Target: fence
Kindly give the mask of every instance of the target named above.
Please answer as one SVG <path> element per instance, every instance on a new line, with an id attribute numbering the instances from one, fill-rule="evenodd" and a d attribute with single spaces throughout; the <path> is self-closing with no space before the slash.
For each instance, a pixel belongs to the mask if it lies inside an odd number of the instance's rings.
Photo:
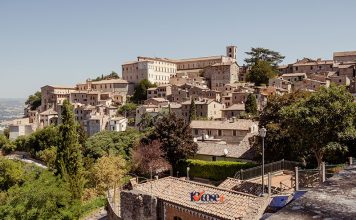
<path id="1" fill-rule="evenodd" d="M 265 170 L 265 175 L 268 173 L 273 173 L 278 171 L 287 170 L 294 171 L 295 167 L 296 167 L 301 164 L 300 163 L 293 161 L 283 160 L 282 158 L 282 160 L 266 164 L 265 165 L 264 172 Z M 245 170 L 241 169 L 240 171 L 236 172 L 234 178 L 242 180 L 245 180 L 255 178 L 262 175 L 261 173 L 262 171 L 262 166 L 259 166 L 251 168 Z"/>

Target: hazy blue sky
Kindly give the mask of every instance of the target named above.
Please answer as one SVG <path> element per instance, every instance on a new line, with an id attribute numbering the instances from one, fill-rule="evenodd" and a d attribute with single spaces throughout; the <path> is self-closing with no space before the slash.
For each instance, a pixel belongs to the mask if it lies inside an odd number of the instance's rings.
<path id="1" fill-rule="evenodd" d="M 233 44 L 238 46 L 239 65 L 243 63 L 244 53 L 252 47 L 262 46 L 279 51 L 286 56 L 285 63 L 292 62 L 305 56 L 309 57 L 331 59 L 333 51 L 356 50 L 356 1 L 318 0 L 293 1 L 279 0 L 242 1 L 232 0 L 178 0 L 174 1 L 166 0 L 118 1 L 100 0 L 70 0 L 52 1 L 26 0 L 22 1 L 12 0 L 0 0 L 0 97 L 26 97 L 46 84 L 63 85 L 74 85 L 88 78 L 115 71 L 121 74 L 121 64 L 125 61 L 135 60 L 138 55 L 179 58 L 215 55 L 223 55 L 227 44 Z"/>

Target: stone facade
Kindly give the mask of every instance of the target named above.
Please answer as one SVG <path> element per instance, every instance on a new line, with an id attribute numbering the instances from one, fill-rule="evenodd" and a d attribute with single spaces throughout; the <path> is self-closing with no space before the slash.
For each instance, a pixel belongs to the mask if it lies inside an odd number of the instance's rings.
<path id="1" fill-rule="evenodd" d="M 213 90 L 223 91 L 225 85 L 234 83 L 238 81 L 238 76 L 239 68 L 236 62 L 226 62 L 222 63 L 218 63 L 210 66 L 205 69 L 204 76 L 205 77 L 210 80 L 210 88 Z"/>
<path id="2" fill-rule="evenodd" d="M 138 191 L 132 190 L 130 191 L 122 191 L 120 194 L 120 207 L 121 213 L 120 220 L 157 220 L 157 198 L 153 197 L 148 194 Z"/>

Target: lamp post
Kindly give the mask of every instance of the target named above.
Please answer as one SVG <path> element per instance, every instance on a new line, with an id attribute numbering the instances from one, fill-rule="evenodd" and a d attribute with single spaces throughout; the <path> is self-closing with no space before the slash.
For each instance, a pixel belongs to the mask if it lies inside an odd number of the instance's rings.
<path id="1" fill-rule="evenodd" d="M 189 180 L 189 175 L 190 167 L 188 165 L 187 170 L 187 180 Z"/>
<path id="2" fill-rule="evenodd" d="M 264 138 L 265 140 L 267 130 L 263 127 L 262 127 L 259 132 L 260 136 L 262 139 L 262 172 L 261 170 L 262 174 L 262 196 L 263 196 L 265 191 L 264 174 L 265 173 L 264 166 Z"/>

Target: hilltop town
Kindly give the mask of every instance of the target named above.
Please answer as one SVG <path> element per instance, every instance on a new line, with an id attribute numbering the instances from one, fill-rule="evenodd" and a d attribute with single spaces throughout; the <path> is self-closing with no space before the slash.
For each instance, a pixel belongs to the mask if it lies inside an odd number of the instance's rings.
<path id="1" fill-rule="evenodd" d="M 17 149 L 25 157 L 34 157 L 55 171 L 66 169 L 76 162 L 87 169 L 89 182 L 82 191 L 74 186 L 75 199 L 90 198 L 105 195 L 108 219 L 138 219 L 257 219 L 270 217 L 274 219 L 285 219 L 289 216 L 304 219 L 315 216 L 332 217 L 330 205 L 320 197 L 330 196 L 331 186 L 325 186 L 324 182 L 345 186 L 350 179 L 343 177 L 344 172 L 354 178 L 354 145 L 356 78 L 356 51 L 335 52 L 329 61 L 318 58 L 303 58 L 287 65 L 280 65 L 284 57 L 277 52 L 262 48 L 252 48 L 244 65 L 237 62 L 238 50 L 237 46 L 226 46 L 225 55 L 178 59 L 139 56 L 136 61 L 122 63 L 122 74 L 113 73 L 72 85 L 45 85 L 27 100 L 23 118 L 16 119 L 10 122 L 7 130 L 8 140 L 3 141 L 3 151 L 10 154 Z M 354 197 L 350 196 L 339 203 L 349 209 L 356 208 L 348 202 Z M 333 195 L 337 198 L 352 192 L 348 189 L 342 188 Z M 315 202 L 329 212 L 311 211 L 322 209 L 307 205 Z M 78 184 L 81 178 L 69 178 L 68 182 Z M 72 177 L 78 177 L 80 169 L 76 167 Z M 354 210 L 344 216 L 354 218 L 356 214 Z M 296 213 L 293 201 L 298 201 L 299 207 Z M 335 162 L 339 165 L 332 165 L 325 162 Z M 302 209 L 312 213 L 305 214 Z"/>
<path id="2" fill-rule="evenodd" d="M 245 104 L 250 93 L 255 97 L 258 111 L 262 110 L 266 105 L 269 96 L 286 94 L 297 91 L 315 91 L 322 87 L 329 87 L 332 83 L 346 87 L 350 93 L 356 94 L 356 52 L 334 52 L 332 60 L 327 60 L 304 58 L 288 65 L 277 66 L 279 74 L 264 85 L 256 85 L 246 80 L 251 67 L 237 64 L 237 46 L 226 46 L 226 55 L 201 57 L 184 59 L 176 59 L 145 57 L 137 57 L 137 61 L 129 62 L 122 64 L 122 77 L 102 80 L 88 80 L 73 86 L 66 86 L 46 85 L 41 88 L 41 105 L 34 109 L 30 106 L 25 109 L 25 117 L 14 121 L 10 126 L 10 138 L 15 140 L 18 136 L 27 135 L 38 129 L 54 124 L 60 124 L 61 116 L 61 106 L 64 100 L 69 100 L 73 104 L 76 118 L 89 136 L 104 130 L 117 131 L 124 131 L 129 123 L 126 114 L 119 115 L 117 110 L 126 104 L 134 94 L 136 86 L 145 79 L 155 86 L 147 89 L 147 98 L 139 103 L 134 116 L 135 120 L 134 125 L 138 126 L 143 114 L 154 116 L 169 108 L 178 116 L 188 122 L 191 105 L 193 99 L 196 111 L 196 117 L 201 122 L 195 122 L 191 124 L 195 136 L 200 137 L 207 126 L 210 127 L 206 135 L 224 139 L 228 137 L 235 139 L 229 132 L 217 133 L 218 128 L 222 126 L 231 127 L 231 122 L 237 122 L 239 118 L 247 118 Z M 252 128 L 255 123 L 250 120 L 249 125 Z M 215 121 L 221 121 L 221 125 Z M 250 133 L 255 131 L 251 128 Z"/>

